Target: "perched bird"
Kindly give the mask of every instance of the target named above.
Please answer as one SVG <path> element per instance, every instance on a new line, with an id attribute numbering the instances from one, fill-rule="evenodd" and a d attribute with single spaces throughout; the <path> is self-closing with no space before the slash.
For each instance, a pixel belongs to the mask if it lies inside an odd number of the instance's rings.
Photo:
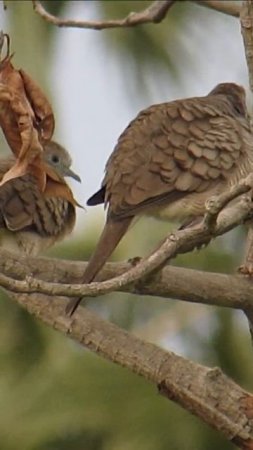
<path id="1" fill-rule="evenodd" d="M 108 208 L 106 223 L 96 248 L 84 273 L 83 282 L 88 283 L 93 280 L 128 229 L 135 217 L 145 215 L 180 223 L 184 228 L 203 216 L 205 209 L 205 202 L 211 196 L 219 193 L 249 173 L 253 166 L 253 140 L 246 105 L 244 88 L 233 83 L 223 83 L 216 86 L 207 96 L 189 98 L 151 106 L 138 114 L 121 135 L 115 148 L 106 165 L 105 174 L 101 189 L 88 200 L 87 204 L 92 206 L 102 203 Z M 72 315 L 81 299 L 72 300 L 67 307 L 67 312 Z"/>
<path id="2" fill-rule="evenodd" d="M 36 179 L 32 174 L 28 173 L 23 176 L 12 179 L 0 186 L 0 246 L 20 254 L 35 255 L 57 242 L 61 240 L 72 231 L 75 223 L 75 202 L 69 187 L 65 182 L 64 177 L 71 177 L 80 182 L 80 177 L 71 170 L 71 157 L 65 149 L 55 142 L 51 141 L 46 144 L 45 143 L 42 162 L 48 170 L 52 174 L 52 178 L 48 179 L 45 191 L 41 192 Z M 12 157 L 0 160 L 0 181 L 13 164 L 15 159 Z"/>

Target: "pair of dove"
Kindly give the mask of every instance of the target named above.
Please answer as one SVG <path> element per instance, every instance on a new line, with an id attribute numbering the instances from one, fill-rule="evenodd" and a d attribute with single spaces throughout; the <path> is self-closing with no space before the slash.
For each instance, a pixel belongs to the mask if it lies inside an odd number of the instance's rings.
<path id="1" fill-rule="evenodd" d="M 185 227 L 189 226 L 201 218 L 205 212 L 205 203 L 207 199 L 222 192 L 250 173 L 253 167 L 253 142 L 249 116 L 247 111 L 244 88 L 234 83 L 223 83 L 218 85 L 205 97 L 195 97 L 154 105 L 140 112 L 119 137 L 117 144 L 106 165 L 105 176 L 100 189 L 86 203 L 91 206 L 104 203 L 107 208 L 107 216 L 105 225 L 95 250 L 87 266 L 83 276 L 83 283 L 90 283 L 96 276 L 127 231 L 130 225 L 136 217 L 145 215 L 176 222 Z M 57 191 L 54 196 L 54 188 L 46 195 L 40 191 L 33 177 L 27 174 L 23 177 L 13 179 L 0 186 L 0 228 L 4 230 L 1 237 L 3 246 L 28 254 L 35 254 L 58 241 L 72 231 L 75 221 L 75 205 Z M 71 176 L 80 181 L 79 177 L 70 169 L 71 161 L 69 154 L 58 144 L 51 142 L 44 147 L 44 162 L 52 168 L 63 183 L 65 176 Z M 67 314 L 73 314 L 81 299 L 72 299 L 67 307 Z M 1 160 L 1 178 L 10 166 L 10 162 Z"/>

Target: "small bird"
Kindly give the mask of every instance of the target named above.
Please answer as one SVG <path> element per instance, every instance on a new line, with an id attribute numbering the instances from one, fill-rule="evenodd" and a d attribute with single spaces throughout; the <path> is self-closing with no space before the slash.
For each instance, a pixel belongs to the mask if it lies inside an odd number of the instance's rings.
<path id="1" fill-rule="evenodd" d="M 63 177 L 71 177 L 80 182 L 80 178 L 76 173 L 71 170 L 71 158 L 68 152 L 64 148 L 54 141 L 50 141 L 44 145 L 44 149 L 42 157 L 42 162 L 48 170 L 52 177 L 48 177 L 45 190 L 42 192 L 39 188 L 36 178 L 31 173 L 27 173 L 23 176 L 11 179 L 0 186 L 0 246 L 20 254 L 36 256 L 35 255 L 63 239 L 68 234 L 71 232 L 75 224 L 76 215 L 75 210 L 76 203 L 70 190 Z M 0 181 L 7 172 L 14 164 L 16 158 L 11 157 L 0 160 Z"/>
<path id="2" fill-rule="evenodd" d="M 234 83 L 223 83 L 218 85 L 206 96 L 183 99 L 151 106 L 138 114 L 121 135 L 115 148 L 106 165 L 105 174 L 101 189 L 88 200 L 87 204 L 92 206 L 103 203 L 107 208 L 107 218 L 101 237 L 84 273 L 83 282 L 88 284 L 93 280 L 122 238 L 135 218 L 144 215 L 166 220 L 179 222 L 183 228 L 201 219 L 205 212 L 205 203 L 208 198 L 221 192 L 249 173 L 253 167 L 253 142 L 249 117 L 247 112 L 244 88 Z M 67 313 L 72 315 L 81 299 L 72 299 L 67 306 Z"/>

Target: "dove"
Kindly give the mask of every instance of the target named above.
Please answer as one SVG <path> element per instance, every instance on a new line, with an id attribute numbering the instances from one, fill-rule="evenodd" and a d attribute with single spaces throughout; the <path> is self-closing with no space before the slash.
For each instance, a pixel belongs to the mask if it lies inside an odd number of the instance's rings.
<path id="1" fill-rule="evenodd" d="M 71 168 L 71 158 L 68 152 L 60 145 L 54 141 L 50 141 L 44 145 L 42 161 L 52 177 L 47 177 L 46 186 L 43 192 L 39 187 L 37 180 L 33 174 L 28 172 L 24 175 L 19 177 L 10 179 L 0 186 L 0 245 L 4 248 L 22 255 L 30 255 L 34 256 L 51 246 L 60 241 L 73 230 L 76 219 L 76 214 L 75 209 L 76 203 L 66 182 L 64 177 L 71 177 L 80 182 L 80 178 Z M 0 181 L 4 176 L 13 165 L 15 161 L 15 157 L 9 157 L 4 159 L 0 159 Z"/>
<path id="2" fill-rule="evenodd" d="M 141 112 L 130 123 L 120 136 L 115 148 L 106 165 L 104 177 L 101 188 L 86 202 L 90 206 L 104 204 L 107 209 L 107 215 L 105 225 L 95 250 L 89 261 L 83 277 L 83 283 L 91 283 L 136 218 L 140 216 L 149 216 L 178 223 L 183 227 L 189 226 L 203 217 L 205 210 L 205 202 L 212 196 L 217 195 L 236 183 L 250 172 L 253 166 L 253 141 L 246 104 L 244 88 L 234 83 L 220 83 L 205 96 L 182 99 L 151 106 Z M 69 315 L 73 314 L 81 299 L 71 299 L 66 311 Z"/>

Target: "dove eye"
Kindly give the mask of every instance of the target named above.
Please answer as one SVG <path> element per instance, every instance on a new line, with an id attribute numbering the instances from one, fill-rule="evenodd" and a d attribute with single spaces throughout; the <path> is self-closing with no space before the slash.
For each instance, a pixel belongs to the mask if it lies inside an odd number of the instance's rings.
<path id="1" fill-rule="evenodd" d="M 59 162 L 59 157 L 57 155 L 53 155 L 52 157 L 52 161 L 54 164 L 58 164 Z"/>

